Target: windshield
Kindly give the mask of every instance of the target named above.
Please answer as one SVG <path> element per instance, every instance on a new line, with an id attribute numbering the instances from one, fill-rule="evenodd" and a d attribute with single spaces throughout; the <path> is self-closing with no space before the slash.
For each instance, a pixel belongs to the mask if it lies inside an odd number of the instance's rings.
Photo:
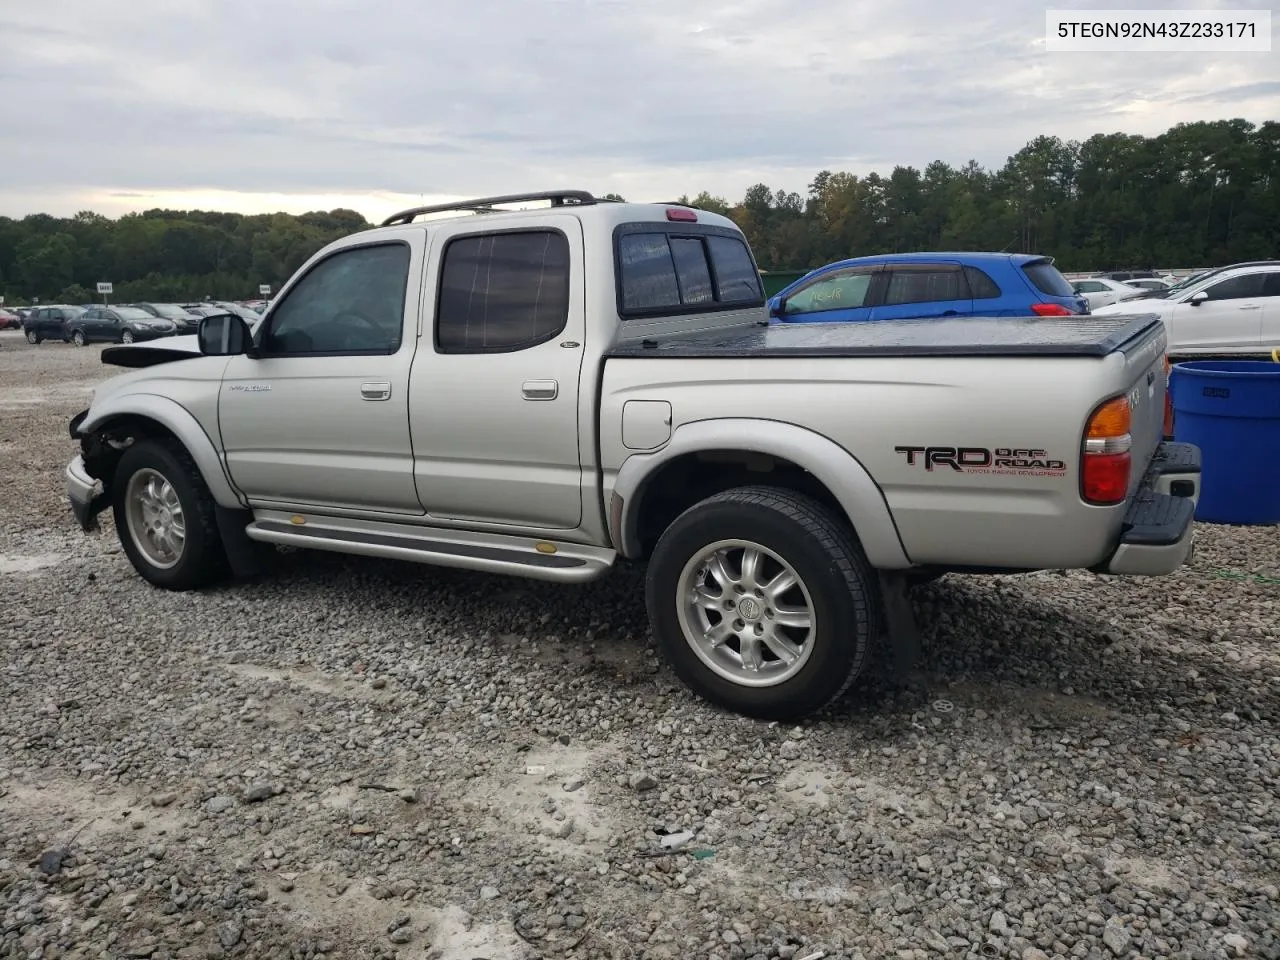
<path id="1" fill-rule="evenodd" d="M 129 320 L 150 320 L 154 318 L 146 311 L 139 308 L 125 307 L 118 307 L 115 311 L 122 319 Z"/>

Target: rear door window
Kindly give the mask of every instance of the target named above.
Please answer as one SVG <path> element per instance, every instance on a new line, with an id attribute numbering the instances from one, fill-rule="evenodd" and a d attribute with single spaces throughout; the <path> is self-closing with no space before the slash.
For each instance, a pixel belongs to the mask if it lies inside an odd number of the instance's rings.
<path id="1" fill-rule="evenodd" d="M 964 299 L 969 299 L 962 289 L 961 272 L 959 268 L 940 265 L 930 265 L 923 267 L 891 267 L 884 300 L 885 306 Z"/>
<path id="2" fill-rule="evenodd" d="M 437 311 L 437 344 L 442 352 L 468 353 L 509 352 L 530 348 L 550 340 L 564 329 L 568 321 L 570 294 L 570 246 L 566 235 L 557 230 L 539 229 L 504 233 L 464 236 L 450 241 L 444 253 Z"/>
<path id="3" fill-rule="evenodd" d="M 1280 272 L 1267 273 L 1264 285 L 1263 296 L 1270 297 L 1280 297 Z"/>
<path id="4" fill-rule="evenodd" d="M 1045 260 L 1025 264 L 1022 269 L 1035 288 L 1042 293 L 1050 296 L 1069 297 L 1074 297 L 1075 293 L 1069 283 L 1057 268 L 1050 262 Z"/>

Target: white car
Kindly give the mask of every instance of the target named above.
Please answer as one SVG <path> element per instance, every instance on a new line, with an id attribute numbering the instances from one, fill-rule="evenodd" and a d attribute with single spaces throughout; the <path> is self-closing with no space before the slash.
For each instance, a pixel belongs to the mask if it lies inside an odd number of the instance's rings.
<path id="1" fill-rule="evenodd" d="M 1099 315 L 1152 313 L 1160 316 L 1166 325 L 1170 356 L 1201 356 L 1212 354 L 1270 355 L 1280 344 L 1280 261 L 1238 265 L 1214 271 L 1185 286 L 1178 286 L 1133 303 L 1122 302 L 1091 311 Z"/>
<path id="2" fill-rule="evenodd" d="M 1163 279 L 1153 277 L 1151 278 L 1141 278 L 1125 281 L 1126 284 L 1143 290 L 1160 292 L 1169 289 L 1172 283 Z"/>
<path id="3" fill-rule="evenodd" d="M 1128 299 L 1145 296 L 1149 291 L 1118 281 L 1103 277 L 1095 277 L 1072 282 L 1072 286 L 1076 293 L 1082 296 L 1088 301 L 1091 313 L 1099 308 Z"/>

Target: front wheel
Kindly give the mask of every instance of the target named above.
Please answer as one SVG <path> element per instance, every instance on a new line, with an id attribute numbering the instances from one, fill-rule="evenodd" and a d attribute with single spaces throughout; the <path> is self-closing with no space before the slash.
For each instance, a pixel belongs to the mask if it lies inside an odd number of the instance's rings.
<path id="1" fill-rule="evenodd" d="M 123 549 L 137 571 L 153 585 L 182 591 L 207 585 L 223 575 L 227 563 L 216 524 L 213 499 L 197 467 L 185 449 L 174 441 L 142 440 L 129 447 L 119 461 L 113 484 L 113 509 L 116 530 Z"/>
<path id="2" fill-rule="evenodd" d="M 650 561 L 646 587 L 648 611 L 658 645 L 676 673 L 697 693 L 713 703 L 749 716 L 773 720 L 796 719 L 820 709 L 844 692 L 862 671 L 882 617 L 877 581 L 852 531 L 830 510 L 807 496 L 773 487 L 741 487 L 717 494 L 689 508 L 662 534 Z"/>
<path id="3" fill-rule="evenodd" d="M 83 347 L 86 343 L 86 337 L 82 330 L 76 330 L 72 335 L 72 341 L 76 347 Z"/>
<path id="4" fill-rule="evenodd" d="M 130 344 L 134 343 L 135 339 L 134 335 L 131 331 L 126 329 L 121 335 L 121 342 L 124 344 Z"/>

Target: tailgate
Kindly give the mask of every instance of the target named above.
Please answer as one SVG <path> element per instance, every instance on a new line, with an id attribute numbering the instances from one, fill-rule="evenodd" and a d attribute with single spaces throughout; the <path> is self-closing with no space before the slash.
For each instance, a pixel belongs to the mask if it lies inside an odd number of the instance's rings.
<path id="1" fill-rule="evenodd" d="M 1166 358 L 1167 338 L 1162 323 L 1147 329 L 1143 336 L 1122 347 L 1125 363 L 1123 379 L 1131 410 L 1131 451 L 1133 467 L 1130 483 L 1130 495 L 1136 491 L 1157 448 L 1163 439 L 1166 397 L 1168 389 L 1168 372 Z"/>

